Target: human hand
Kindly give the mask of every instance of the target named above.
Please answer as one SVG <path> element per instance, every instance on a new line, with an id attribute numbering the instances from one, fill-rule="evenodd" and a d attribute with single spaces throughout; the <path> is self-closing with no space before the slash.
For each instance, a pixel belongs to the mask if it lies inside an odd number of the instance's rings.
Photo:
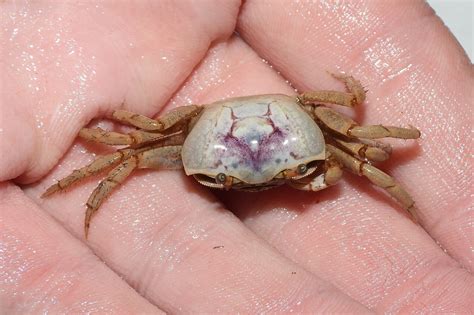
<path id="1" fill-rule="evenodd" d="M 0 308 L 12 312 L 119 312 L 123 313 L 180 312 L 365 312 L 469 312 L 472 289 L 472 218 L 469 214 L 472 167 L 468 158 L 473 77 L 472 66 L 457 43 L 423 2 L 410 2 L 386 5 L 382 2 L 338 4 L 247 1 L 239 11 L 239 2 L 162 2 L 62 4 L 2 4 L 2 82 L 0 148 L 1 211 L 0 224 L 2 279 Z M 342 183 L 318 193 L 304 193 L 284 187 L 256 194 L 229 192 L 215 194 L 177 171 L 138 171 L 103 204 L 92 223 L 88 242 L 83 239 L 84 204 L 99 178 L 88 179 L 65 193 L 40 200 L 45 188 L 108 149 L 76 140 L 77 131 L 95 117 L 106 117 L 123 104 L 129 110 L 151 116 L 165 108 L 192 103 L 203 104 L 226 97 L 267 93 L 295 93 L 284 79 L 300 90 L 343 88 L 325 72 L 341 70 L 356 76 L 369 90 L 367 102 L 356 110 L 356 119 L 362 123 L 412 124 L 423 132 L 418 143 L 398 141 L 391 159 L 381 167 L 403 183 L 418 204 L 421 227 L 414 225 L 384 193 L 374 190 L 366 180 L 346 173 Z M 274 68 L 261 61 L 263 56 Z M 111 128 L 115 125 L 98 121 Z"/>

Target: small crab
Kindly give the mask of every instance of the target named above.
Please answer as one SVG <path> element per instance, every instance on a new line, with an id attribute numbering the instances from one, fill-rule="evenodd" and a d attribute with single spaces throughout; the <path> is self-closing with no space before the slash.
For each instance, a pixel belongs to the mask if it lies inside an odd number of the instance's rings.
<path id="1" fill-rule="evenodd" d="M 328 91 L 313 91 L 294 96 L 275 94 L 232 98 L 205 105 L 192 105 L 175 108 L 162 117 L 154 119 L 122 110 L 114 111 L 113 118 L 118 121 L 139 128 L 127 134 L 107 131 L 99 128 L 82 128 L 79 134 L 80 138 L 104 144 L 126 146 L 111 154 L 102 156 L 83 168 L 76 170 L 47 189 L 42 197 L 58 192 L 85 178 L 115 166 L 93 192 L 87 202 L 84 230 L 87 236 L 91 219 L 105 199 L 137 168 L 162 169 L 184 169 L 187 175 L 191 175 L 201 184 L 212 188 L 257 191 L 287 184 L 299 190 L 318 191 L 336 183 L 341 177 L 344 168 L 358 175 L 367 177 L 372 183 L 386 190 L 416 220 L 414 201 L 401 185 L 390 176 L 375 167 L 372 163 L 387 160 L 391 152 L 390 146 L 373 140 L 388 137 L 406 139 L 420 138 L 420 131 L 414 128 L 403 128 L 379 125 L 361 126 L 351 119 L 321 103 L 328 103 L 351 107 L 362 103 L 365 99 L 365 92 L 360 82 L 351 76 L 339 74 L 332 76 L 345 83 L 348 92 Z"/>

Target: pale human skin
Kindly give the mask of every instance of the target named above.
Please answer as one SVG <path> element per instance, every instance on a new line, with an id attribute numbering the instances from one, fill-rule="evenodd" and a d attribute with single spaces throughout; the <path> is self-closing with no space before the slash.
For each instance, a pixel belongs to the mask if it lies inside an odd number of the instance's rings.
<path id="1" fill-rule="evenodd" d="M 268 312 L 452 312 L 465 313 L 472 310 L 472 180 L 471 141 L 473 68 L 462 49 L 426 4 L 418 1 L 394 2 L 373 1 L 334 5 L 328 2 L 268 3 L 248 0 L 241 8 L 238 2 L 228 1 L 184 2 L 103 2 L 60 6 L 41 2 L 31 4 L 3 2 L 0 8 L 2 26 L 0 124 L 0 200 L 0 309 L 6 313 L 113 312 L 117 313 Z M 369 90 L 365 104 L 357 108 L 354 116 L 359 122 L 417 126 L 422 132 L 422 139 L 394 145 L 393 157 L 380 167 L 403 183 L 417 203 L 421 227 L 414 224 L 388 196 L 373 188 L 366 179 L 348 175 L 336 186 L 317 193 L 300 192 L 285 187 L 256 194 L 229 192 L 215 194 L 178 171 L 138 171 L 102 205 L 92 224 L 87 243 L 83 237 L 84 202 L 100 178 L 95 176 L 65 193 L 45 199 L 38 198 L 47 186 L 93 159 L 93 154 L 106 153 L 106 148 L 76 140 L 77 132 L 94 118 L 109 117 L 114 109 L 122 108 L 150 116 L 177 105 L 200 104 L 232 96 L 268 93 L 295 93 L 285 80 L 301 91 L 313 89 L 344 89 L 326 71 L 344 70 L 359 78 Z M 98 124 L 111 130 L 113 125 L 98 119 Z"/>

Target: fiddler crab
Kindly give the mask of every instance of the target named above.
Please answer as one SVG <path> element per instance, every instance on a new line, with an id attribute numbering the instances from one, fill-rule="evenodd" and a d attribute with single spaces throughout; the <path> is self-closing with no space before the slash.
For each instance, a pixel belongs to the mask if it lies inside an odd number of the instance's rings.
<path id="1" fill-rule="evenodd" d="M 226 99 L 209 104 L 177 107 L 161 117 L 156 119 L 118 109 L 112 117 L 119 122 L 139 128 L 127 134 L 108 131 L 98 128 L 82 128 L 79 133 L 80 138 L 103 144 L 125 146 L 110 154 L 101 156 L 90 164 L 73 172 L 47 189 L 42 197 L 48 196 L 64 189 L 85 178 L 115 166 L 93 191 L 87 202 L 84 230 L 87 236 L 91 219 L 104 201 L 135 169 L 184 169 L 185 173 L 192 176 L 202 185 L 213 188 L 229 190 L 259 191 L 286 184 L 300 190 L 318 191 L 334 184 L 341 178 L 343 168 L 368 179 L 374 184 L 386 190 L 416 220 L 414 201 L 404 188 L 390 176 L 377 168 L 372 163 L 387 160 L 391 152 L 391 146 L 373 140 L 388 137 L 404 139 L 415 139 L 420 137 L 420 131 L 412 127 L 406 128 L 379 125 L 361 126 L 348 117 L 322 104 L 327 103 L 351 107 L 363 103 L 366 92 L 359 81 L 348 75 L 332 75 L 346 84 L 347 92 L 325 90 L 306 92 L 296 96 L 276 94 L 249 96 Z"/>

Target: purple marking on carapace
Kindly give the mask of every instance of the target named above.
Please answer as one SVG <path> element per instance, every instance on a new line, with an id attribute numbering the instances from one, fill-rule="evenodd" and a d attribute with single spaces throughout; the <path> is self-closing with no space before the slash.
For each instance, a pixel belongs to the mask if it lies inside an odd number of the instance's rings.
<path id="1" fill-rule="evenodd" d="M 239 138 L 233 135 L 231 132 L 222 138 L 221 142 L 228 150 L 221 152 L 222 158 L 228 157 L 230 155 L 239 158 L 239 164 L 248 166 L 255 171 L 260 172 L 262 165 L 265 165 L 270 159 L 274 158 L 273 152 L 281 147 L 286 137 L 286 133 L 284 133 L 278 128 L 273 127 L 271 134 L 262 134 L 255 130 L 255 132 L 250 132 L 243 138 Z M 256 147 L 254 150 L 252 145 Z M 256 145 L 251 142 L 256 142 Z"/>

